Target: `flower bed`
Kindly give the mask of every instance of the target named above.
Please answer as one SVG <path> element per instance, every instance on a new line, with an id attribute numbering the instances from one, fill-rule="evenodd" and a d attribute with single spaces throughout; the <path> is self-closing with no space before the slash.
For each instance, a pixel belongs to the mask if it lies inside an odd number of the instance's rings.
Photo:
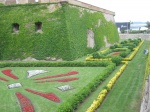
<path id="1" fill-rule="evenodd" d="M 63 78 L 65 79 L 52 80 L 47 80 L 35 82 L 38 83 L 51 82 L 68 82 L 80 79 L 78 78 Z"/>
<path id="2" fill-rule="evenodd" d="M 54 78 L 66 76 L 75 75 L 79 73 L 76 71 L 72 71 L 70 72 L 69 72 L 65 74 L 60 74 L 52 76 L 48 76 L 41 78 L 36 78 L 33 80 L 42 80 L 50 78 Z"/>
<path id="3" fill-rule="evenodd" d="M 102 103 L 108 93 L 112 88 L 116 82 L 118 78 L 119 78 L 122 73 L 126 68 L 128 64 L 128 62 L 127 61 L 123 61 L 124 64 L 115 75 L 109 82 L 106 87 L 106 89 L 104 89 L 100 92 L 98 96 L 93 102 L 89 108 L 88 108 L 86 112 L 94 112 Z"/>
<path id="4" fill-rule="evenodd" d="M 0 66 L 3 67 L 28 67 L 26 66 L 33 67 L 38 67 L 43 66 L 41 67 L 46 67 L 55 66 L 53 67 L 59 66 L 64 67 L 62 66 L 73 67 L 106 67 L 104 71 L 102 72 L 98 75 L 103 77 L 96 77 L 84 87 L 72 97 L 69 96 L 67 99 L 68 100 L 64 100 L 63 103 L 59 104 L 60 106 L 56 108 L 56 111 L 68 112 L 73 109 L 76 109 L 79 104 L 84 101 L 84 100 L 89 94 L 95 90 L 97 86 L 103 82 L 106 78 L 115 68 L 115 64 L 111 63 L 107 61 L 108 62 L 71 62 L 53 63 L 42 63 L 44 62 L 36 63 L 38 62 L 32 63 L 18 63 L 16 62 L 12 63 L 8 62 L 4 63 L 0 63 Z M 26 89 L 25 92 L 29 92 L 34 94 L 37 95 L 44 97 L 45 98 L 41 98 L 46 101 L 48 99 L 49 99 L 56 102 L 56 101 L 60 102 L 60 101 L 55 94 L 57 94 L 57 92 L 49 93 L 43 93 L 44 91 L 43 92 L 34 90 Z M 64 76 L 69 76 L 73 74 L 78 74 L 78 72 L 74 71 L 70 72 L 69 72 Z M 42 111 L 47 112 L 47 111 L 51 111 L 49 107 L 44 110 L 43 107 L 40 107 Z M 65 79 L 59 78 L 59 75 L 57 79 L 59 79 L 61 81 L 65 80 L 65 81 L 69 80 L 69 78 Z M 19 81 L 23 81 L 21 80 L 26 78 L 25 77 L 21 77 L 18 79 L 22 79 Z M 23 109 L 24 107 L 19 106 L 21 107 L 20 109 L 18 108 L 21 112 L 22 107 Z M 13 91 L 18 91 L 20 89 L 16 89 Z M 10 108 L 7 110 L 11 110 L 11 108 Z M 66 102 L 68 103 L 66 105 L 65 101 Z M 27 112 L 30 112 L 28 109 Z M 55 103 L 53 102 L 49 101 L 52 103 Z M 42 82 L 43 81 L 45 80 L 41 80 Z M 62 75 L 61 73 L 60 76 Z M 40 80 L 36 80 L 39 81 L 40 81 Z M 77 79 L 76 77 L 75 79 Z M 28 80 L 30 80 L 29 78 Z M 53 80 L 52 78 L 51 80 Z M 69 102 L 69 106 L 68 104 Z M 25 110 L 24 112 L 26 112 Z M 27 82 L 28 84 L 28 81 Z M 21 106 L 21 103 L 20 104 Z"/>
<path id="5" fill-rule="evenodd" d="M 19 78 L 10 72 L 13 70 L 8 69 L 6 70 L 4 70 L 1 72 L 9 77 L 14 78 L 12 79 L 18 80 Z"/>
<path id="6" fill-rule="evenodd" d="M 59 103 L 60 101 L 59 97 L 58 97 L 53 93 L 45 93 L 39 92 L 29 89 L 25 89 L 26 91 L 32 93 L 43 97 L 49 100 Z"/>
<path id="7" fill-rule="evenodd" d="M 108 57 L 106 56 L 112 52 L 110 51 L 114 51 L 118 52 L 120 50 L 120 54 L 118 55 L 122 56 L 123 60 L 124 61 L 128 61 L 132 60 L 132 59 L 137 52 L 139 48 L 140 48 L 144 41 L 144 40 L 141 41 L 137 43 L 139 44 L 136 44 L 137 46 L 134 45 L 134 48 L 131 43 L 130 43 L 132 47 L 131 46 L 131 49 L 129 45 L 128 48 L 123 48 L 125 47 L 120 48 L 110 49 L 104 52 L 100 53 L 97 52 L 92 54 L 93 55 L 88 57 L 87 56 L 86 61 L 102 61 L 106 60 L 111 61 L 111 56 L 109 57 L 108 55 Z M 134 52 L 131 53 L 127 50 L 131 50 Z M 123 51 L 124 50 L 125 51 L 122 55 L 121 51 Z M 130 55 L 127 59 L 127 57 L 129 54 L 127 53 L 130 53 Z"/>
<path id="8" fill-rule="evenodd" d="M 0 77 L 0 80 L 7 82 L 10 81 L 2 77 Z"/>
<path id="9" fill-rule="evenodd" d="M 116 56 L 120 54 L 120 52 L 115 52 L 111 55 L 114 56 Z"/>
<path id="10" fill-rule="evenodd" d="M 35 112 L 34 108 L 30 100 L 22 94 L 18 92 L 15 93 L 19 101 L 22 111 L 23 112 Z"/>

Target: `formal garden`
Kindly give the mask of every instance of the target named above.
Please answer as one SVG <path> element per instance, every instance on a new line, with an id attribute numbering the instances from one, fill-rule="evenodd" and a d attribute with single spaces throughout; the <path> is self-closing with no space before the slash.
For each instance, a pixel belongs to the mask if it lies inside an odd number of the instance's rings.
<path id="1" fill-rule="evenodd" d="M 95 52 L 77 60 L 72 61 L 52 62 L 45 61 L 33 62 L 18 62 L 0 61 L 0 87 L 1 87 L 0 91 L 1 95 L 0 96 L 1 101 L 0 111 L 5 112 L 136 112 L 140 110 L 140 107 L 142 98 L 144 81 L 145 73 L 145 69 L 147 56 L 144 52 L 144 50 L 149 48 L 149 41 L 144 41 L 140 39 L 127 39 L 129 40 L 124 40 L 119 43 L 114 44 L 108 48 Z"/>

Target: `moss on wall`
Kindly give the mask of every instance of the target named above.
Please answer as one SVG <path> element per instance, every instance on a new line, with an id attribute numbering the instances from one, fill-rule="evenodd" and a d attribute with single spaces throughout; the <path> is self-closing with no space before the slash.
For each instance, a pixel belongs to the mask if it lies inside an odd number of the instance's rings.
<path id="1" fill-rule="evenodd" d="M 0 9 L 1 16 L 0 17 L 0 27 L 1 25 L 0 32 L 0 59 L 2 60 L 19 59 L 23 59 L 27 57 L 33 57 L 37 59 L 44 59 L 47 57 L 53 57 L 62 58 L 65 60 L 72 60 L 74 59 L 95 51 L 101 48 L 105 44 L 103 39 L 106 35 L 108 42 L 112 43 L 118 41 L 119 37 L 114 23 L 106 21 L 102 13 L 98 12 L 91 13 L 89 10 L 85 10 L 81 11 L 80 7 L 72 6 L 73 5 L 63 4 L 61 7 L 56 4 L 57 10 L 51 13 L 50 9 L 47 7 L 52 4 L 29 4 L 27 5 L 1 6 Z M 94 49 L 87 48 L 87 29 L 93 29 L 95 36 L 95 41 L 96 45 L 95 45 Z M 42 33 L 37 33 L 35 30 L 35 22 L 42 22 Z M 17 22 L 20 26 L 19 29 L 19 33 L 12 33 L 12 24 Z M 97 26 L 99 18 L 101 20 L 101 24 L 99 27 Z"/>

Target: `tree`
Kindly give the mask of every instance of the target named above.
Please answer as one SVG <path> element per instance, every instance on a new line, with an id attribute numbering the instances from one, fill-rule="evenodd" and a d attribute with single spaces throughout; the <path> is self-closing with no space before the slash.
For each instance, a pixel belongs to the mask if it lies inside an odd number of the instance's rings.
<path id="1" fill-rule="evenodd" d="M 146 23 L 147 25 L 146 26 L 149 30 L 150 28 L 150 22 L 148 20 Z"/>

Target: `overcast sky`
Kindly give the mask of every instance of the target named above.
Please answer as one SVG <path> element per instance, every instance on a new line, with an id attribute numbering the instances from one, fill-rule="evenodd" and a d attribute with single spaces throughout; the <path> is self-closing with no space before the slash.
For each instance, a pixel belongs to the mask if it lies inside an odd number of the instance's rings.
<path id="1" fill-rule="evenodd" d="M 102 8 L 115 12 L 115 21 L 118 22 L 125 22 L 129 21 L 138 22 L 145 22 L 150 21 L 150 0 L 77 0 L 80 1 Z"/>

